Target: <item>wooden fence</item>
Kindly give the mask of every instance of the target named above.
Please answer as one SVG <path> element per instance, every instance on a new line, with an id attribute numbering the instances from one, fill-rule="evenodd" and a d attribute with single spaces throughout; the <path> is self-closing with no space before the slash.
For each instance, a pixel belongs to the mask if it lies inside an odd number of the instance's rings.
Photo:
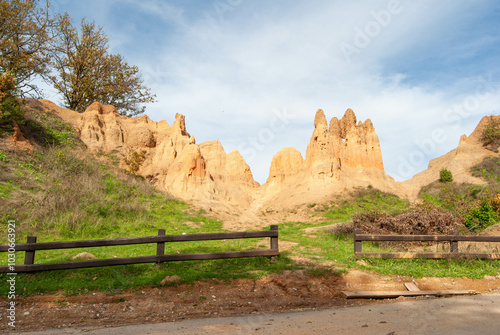
<path id="1" fill-rule="evenodd" d="M 362 234 L 360 229 L 355 229 L 354 234 L 354 252 L 356 257 L 381 258 L 423 258 L 440 259 L 445 258 L 460 257 L 484 259 L 500 259 L 500 253 L 473 253 L 459 252 L 459 242 L 500 242 L 500 236 L 473 236 L 459 235 L 455 232 L 449 235 L 380 235 Z M 391 241 L 438 242 L 449 242 L 450 246 L 450 251 L 433 253 L 429 252 L 362 252 L 362 241 Z"/>
<path id="2" fill-rule="evenodd" d="M 157 236 L 76 241 L 36 243 L 36 237 L 28 236 L 27 243 L 15 245 L 15 251 L 25 251 L 24 265 L 15 265 L 14 271 L 8 266 L 0 266 L 0 273 L 23 272 L 28 272 L 108 266 L 147 263 L 159 263 L 171 261 L 202 260 L 265 256 L 279 256 L 278 241 L 278 225 L 271 225 L 269 231 L 216 233 L 169 235 L 165 235 L 165 229 L 159 229 Z M 150 256 L 131 257 L 67 262 L 39 264 L 34 264 L 36 250 L 49 250 L 73 248 L 79 248 L 157 243 L 157 250 L 156 255 Z M 241 251 L 184 254 L 164 254 L 165 243 L 170 242 L 202 241 L 211 240 L 241 239 L 254 238 L 264 238 L 270 236 L 270 249 Z M 9 245 L 0 245 L 0 252 L 9 252 Z"/>

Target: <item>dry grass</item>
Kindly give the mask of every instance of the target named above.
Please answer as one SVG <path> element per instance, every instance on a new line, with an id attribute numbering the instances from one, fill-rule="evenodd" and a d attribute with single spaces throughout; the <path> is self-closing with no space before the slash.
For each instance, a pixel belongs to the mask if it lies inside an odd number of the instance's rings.
<path id="1" fill-rule="evenodd" d="M 41 231 L 45 234 L 72 235 L 76 234 L 89 236 L 95 233 L 99 235 L 101 226 L 111 227 L 129 216 L 136 219 L 141 216 L 148 216 L 154 206 L 170 199 L 168 195 L 159 193 L 148 183 L 139 177 L 129 175 L 115 167 L 101 163 L 94 157 L 86 152 L 85 147 L 76 136 L 71 128 L 54 115 L 45 113 L 36 100 L 29 100 L 25 110 L 25 120 L 22 126 L 23 132 L 34 146 L 33 152 L 19 150 L 2 151 L 3 158 L 0 162 L 0 216 L 3 220 L 14 219 L 19 222 L 18 235 L 35 234 Z"/>

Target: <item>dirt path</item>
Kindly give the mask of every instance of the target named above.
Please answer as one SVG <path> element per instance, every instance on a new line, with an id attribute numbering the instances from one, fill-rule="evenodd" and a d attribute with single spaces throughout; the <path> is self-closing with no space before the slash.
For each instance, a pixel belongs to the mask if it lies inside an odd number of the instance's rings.
<path id="1" fill-rule="evenodd" d="M 90 327 L 38 332 L 29 334 L 44 335 L 82 334 L 97 335 L 174 334 L 178 335 L 197 334 L 237 335 L 250 334 L 328 334 L 359 335 L 385 334 L 389 335 L 416 334 L 457 334 L 498 334 L 500 327 L 500 294 L 491 294 L 487 295 L 447 298 L 436 298 L 412 299 L 390 303 L 381 303 L 348 308 L 339 307 L 317 311 L 305 311 L 268 314 L 261 314 L 224 318 L 186 320 L 177 322 L 158 324 L 150 324 L 105 328 Z"/>
<path id="2" fill-rule="evenodd" d="M 500 293 L 500 276 L 477 280 L 462 278 L 424 278 L 416 280 L 406 277 L 379 275 L 371 272 L 354 270 L 345 275 L 312 276 L 303 271 L 286 271 L 256 280 L 241 279 L 224 282 L 214 280 L 155 288 L 145 288 L 123 292 L 109 293 L 96 292 L 78 296 L 64 296 L 60 294 L 42 295 L 20 299 L 16 303 L 16 331 L 22 331 L 48 329 L 61 329 L 70 327 L 100 326 L 105 327 L 128 324 L 173 322 L 188 319 L 230 317 L 244 315 L 252 316 L 263 313 L 280 313 L 290 311 L 360 306 L 374 303 L 366 300 L 355 301 L 343 299 L 341 290 L 405 290 L 403 283 L 413 281 L 422 289 L 432 290 L 449 289 L 460 289 L 475 290 L 481 293 Z M 9 302 L 3 298 L 0 302 L 0 331 L 13 330 L 7 325 L 8 321 L 6 311 Z"/>

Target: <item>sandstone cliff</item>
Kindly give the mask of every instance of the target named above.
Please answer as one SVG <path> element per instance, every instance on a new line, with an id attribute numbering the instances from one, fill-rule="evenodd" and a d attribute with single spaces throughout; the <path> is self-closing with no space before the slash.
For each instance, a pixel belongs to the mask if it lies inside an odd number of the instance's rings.
<path id="1" fill-rule="evenodd" d="M 75 129 L 90 151 L 117 155 L 120 159 L 121 167 L 128 168 L 123 160 L 135 152 L 144 155 L 144 161 L 137 172 L 154 184 L 157 188 L 215 213 L 227 223 L 269 224 L 273 221 L 269 216 L 263 217 L 261 213 L 289 213 L 308 204 L 326 202 L 336 195 L 345 193 L 355 187 L 366 187 L 370 185 L 383 191 L 392 193 L 415 200 L 420 188 L 439 178 L 439 172 L 443 167 L 452 171 L 455 181 L 462 182 L 483 183 L 479 179 L 472 177 L 469 172 L 470 167 L 493 153 L 482 147 L 480 137 L 488 118 L 484 118 L 469 137 L 463 135 L 457 148 L 442 156 L 431 161 L 428 169 L 405 182 L 397 182 L 385 173 L 379 140 L 371 120 L 358 121 L 353 111 L 349 108 L 340 120 L 335 117 L 328 123 L 322 110 L 317 110 L 314 122 L 314 129 L 304 157 L 296 148 L 283 148 L 273 157 L 267 181 L 263 186 L 254 181 L 250 168 L 237 150 L 227 154 L 218 140 L 197 144 L 194 137 L 187 132 L 184 115 L 176 114 L 172 126 L 165 121 L 155 122 L 144 116 L 131 118 L 120 115 L 113 106 L 106 106 L 95 102 L 83 114 L 59 107 L 47 100 L 40 100 L 46 110 L 58 115 Z"/>
<path id="2" fill-rule="evenodd" d="M 306 151 L 306 158 L 302 159 L 301 154 L 293 148 L 283 149 L 274 156 L 272 161 L 268 180 L 263 186 L 268 204 L 273 207 L 291 208 L 295 206 L 309 202 L 321 202 L 334 195 L 359 186 L 366 186 L 371 185 L 385 191 L 401 194 L 405 193 L 393 179 L 384 172 L 382 157 L 379 141 L 372 123 L 369 119 L 364 122 L 358 122 L 353 111 L 349 108 L 340 120 L 334 117 L 328 125 L 324 112 L 320 109 L 316 113 L 314 123 L 315 127 Z"/>
<path id="3" fill-rule="evenodd" d="M 164 190 L 181 199 L 194 201 L 201 207 L 210 208 L 215 207 L 220 210 L 231 211 L 234 207 L 247 208 L 252 201 L 251 191 L 261 186 L 253 178 L 250 168 L 237 150 L 227 155 L 218 140 L 197 144 L 194 137 L 187 132 L 183 115 L 177 114 L 171 127 L 166 121 L 154 122 L 144 115 L 132 118 L 120 115 L 113 106 L 103 105 L 97 102 L 88 107 L 83 114 L 62 108 L 47 100 L 41 100 L 47 110 L 57 114 L 66 122 L 72 125 L 90 151 L 116 154 L 120 159 L 121 167 L 127 168 L 122 158 L 130 157 L 133 152 L 143 153 L 145 158 L 137 173 L 149 180 L 160 190 Z"/>

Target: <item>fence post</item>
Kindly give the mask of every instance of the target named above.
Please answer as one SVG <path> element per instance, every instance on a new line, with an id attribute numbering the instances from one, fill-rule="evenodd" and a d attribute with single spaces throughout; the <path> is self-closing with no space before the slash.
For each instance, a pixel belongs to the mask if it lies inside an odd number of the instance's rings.
<path id="1" fill-rule="evenodd" d="M 270 240 L 270 249 L 274 250 L 278 250 L 278 237 L 271 237 Z M 271 225 L 270 228 L 271 231 L 278 231 L 279 228 L 278 225 Z"/>
<path id="2" fill-rule="evenodd" d="M 279 250 L 278 243 L 278 237 L 270 237 L 270 249 L 278 251 Z M 278 259 L 279 255 L 275 256 L 271 256 L 270 259 L 273 263 L 278 261 Z M 270 228 L 271 231 L 278 231 L 278 225 L 271 225 Z"/>
<path id="3" fill-rule="evenodd" d="M 362 241 L 358 241 L 357 239 L 357 235 L 362 233 L 360 229 L 355 229 L 354 232 L 353 236 L 354 242 L 354 250 L 355 254 L 357 253 L 361 253 L 362 251 Z"/>
<path id="4" fill-rule="evenodd" d="M 34 264 L 35 252 L 35 250 L 31 251 L 26 251 L 25 254 L 25 259 L 24 263 L 25 265 L 29 265 Z M 35 236 L 28 236 L 27 239 L 27 243 L 36 243 L 37 239 L 37 237 Z"/>
<path id="5" fill-rule="evenodd" d="M 451 239 L 450 242 L 450 252 L 453 253 L 458 253 L 458 240 Z M 459 233 L 455 230 L 451 230 L 453 231 L 450 231 L 450 235 L 456 235 Z"/>
<path id="6" fill-rule="evenodd" d="M 161 262 L 160 258 L 163 254 L 164 256 L 165 248 L 165 244 L 164 242 L 161 242 L 157 243 L 157 254 L 158 258 L 157 260 L 157 264 L 160 264 Z M 164 236 L 166 231 L 164 230 L 166 229 L 158 229 L 158 236 Z"/>

